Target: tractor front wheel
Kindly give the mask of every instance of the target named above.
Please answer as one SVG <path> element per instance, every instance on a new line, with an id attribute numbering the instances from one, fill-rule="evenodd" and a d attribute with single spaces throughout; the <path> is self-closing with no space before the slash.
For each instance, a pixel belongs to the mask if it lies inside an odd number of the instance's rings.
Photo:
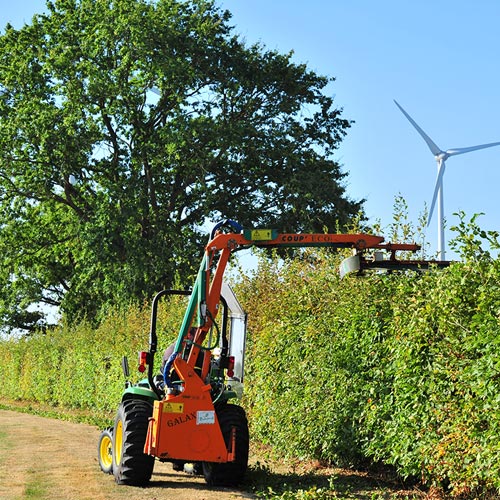
<path id="1" fill-rule="evenodd" d="M 112 453 L 112 428 L 109 427 L 102 431 L 99 438 L 97 450 L 98 452 L 98 460 L 100 467 L 103 472 L 107 474 L 111 474 L 113 466 Z"/>
<path id="2" fill-rule="evenodd" d="M 203 474 L 207 483 L 213 486 L 236 486 L 241 483 L 247 470 L 249 449 L 249 439 L 248 424 L 245 412 L 243 408 L 237 405 L 232 404 L 228 404 L 217 410 L 217 416 L 224 440 L 227 447 L 234 445 L 235 460 L 233 462 L 219 463 L 203 462 Z"/>
<path id="3" fill-rule="evenodd" d="M 154 464 L 154 457 L 144 453 L 144 447 L 149 423 L 149 419 L 152 415 L 152 406 L 148 401 L 134 399 L 124 401 L 119 405 L 113 432 L 113 473 L 117 483 L 129 485 L 142 486 L 148 483 L 152 475 Z"/>

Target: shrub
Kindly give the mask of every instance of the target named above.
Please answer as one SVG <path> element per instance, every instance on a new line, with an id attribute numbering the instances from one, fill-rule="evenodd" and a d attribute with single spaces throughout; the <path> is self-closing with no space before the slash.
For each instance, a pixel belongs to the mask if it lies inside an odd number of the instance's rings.
<path id="1" fill-rule="evenodd" d="M 445 486 L 458 493 L 500 488 L 500 364 L 499 360 L 500 277 L 498 261 L 484 257 L 455 264 L 443 271 L 432 271 L 423 275 L 410 273 L 338 280 L 335 259 L 321 252 L 315 256 L 291 262 L 263 262 L 254 275 L 241 283 L 238 291 L 245 308 L 253 313 L 249 320 L 249 359 L 247 363 L 246 402 L 254 435 L 286 454 L 320 459 L 343 464 L 356 464 L 368 460 L 394 465 L 404 477 L 415 476 L 430 485 Z"/>
<path id="2" fill-rule="evenodd" d="M 121 368 L 121 359 L 124 354 L 129 358 L 132 376 L 137 379 L 134 369 L 138 351 L 148 349 L 149 305 L 142 308 L 112 309 L 97 328 L 85 321 L 73 324 L 65 322 L 55 329 L 16 339 L 5 339 L 0 342 L 0 376 L 3 382 L 0 386 L 0 398 L 27 400 L 69 408 L 82 408 L 105 413 L 115 412 L 125 384 Z M 159 310 L 159 348 L 163 349 L 174 340 L 183 310 L 183 305 L 178 297 Z M 156 363 L 159 367 L 161 351 L 156 358 Z"/>

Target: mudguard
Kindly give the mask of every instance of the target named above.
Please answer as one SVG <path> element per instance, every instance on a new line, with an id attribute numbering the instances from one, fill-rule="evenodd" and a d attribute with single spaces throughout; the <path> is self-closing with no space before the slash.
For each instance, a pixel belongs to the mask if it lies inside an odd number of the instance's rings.
<path id="1" fill-rule="evenodd" d="M 150 387 L 146 379 L 137 384 L 128 386 L 125 390 L 122 395 L 122 401 L 130 399 L 145 399 L 149 400 L 152 404 L 160 398 L 157 395 Z"/>

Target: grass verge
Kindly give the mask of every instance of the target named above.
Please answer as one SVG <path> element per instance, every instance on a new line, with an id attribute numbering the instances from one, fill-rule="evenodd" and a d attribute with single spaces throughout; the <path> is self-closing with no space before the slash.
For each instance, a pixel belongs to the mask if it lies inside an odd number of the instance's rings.
<path id="1" fill-rule="evenodd" d="M 113 424 L 114 414 L 98 414 L 92 410 L 82 409 L 70 409 L 33 402 L 14 400 L 0 400 L 0 409 L 22 412 L 49 418 L 88 424 L 101 428 L 107 427 Z"/>

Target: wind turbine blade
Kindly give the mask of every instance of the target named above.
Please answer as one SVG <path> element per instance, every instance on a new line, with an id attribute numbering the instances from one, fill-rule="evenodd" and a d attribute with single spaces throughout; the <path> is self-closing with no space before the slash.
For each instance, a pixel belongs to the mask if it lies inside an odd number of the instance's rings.
<path id="1" fill-rule="evenodd" d="M 442 187 L 442 183 L 445 170 L 445 161 L 439 159 L 438 166 L 438 173 L 432 200 L 430 208 L 428 217 L 427 226 L 429 226 L 431 221 L 436 202 L 439 191 Z"/>
<path id="2" fill-rule="evenodd" d="M 496 142 L 494 143 L 490 143 L 471 147 L 463 148 L 455 148 L 447 150 L 446 153 L 450 156 L 457 155 L 474 151 L 500 145 L 500 142 Z"/>
<path id="3" fill-rule="evenodd" d="M 395 99 L 394 101 L 397 106 L 423 138 L 427 144 L 434 156 L 437 156 L 443 152 L 430 138 L 418 125 L 400 105 Z"/>

